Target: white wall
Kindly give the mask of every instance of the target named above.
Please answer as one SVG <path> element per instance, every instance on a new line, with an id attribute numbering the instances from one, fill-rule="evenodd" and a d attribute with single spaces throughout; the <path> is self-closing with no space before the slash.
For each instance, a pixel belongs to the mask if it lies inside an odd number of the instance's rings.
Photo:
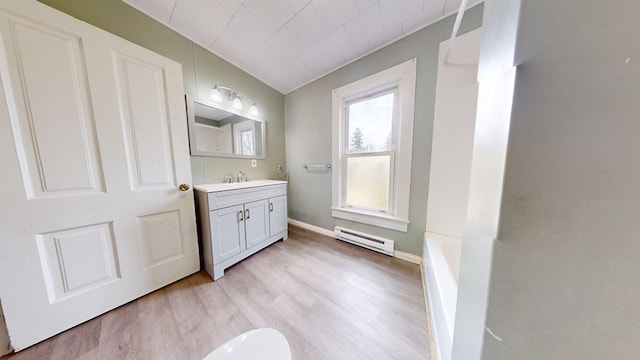
<path id="1" fill-rule="evenodd" d="M 582 1 L 525 0 L 495 0 L 486 2 L 484 32 L 490 35 L 483 40 L 480 69 L 480 105 L 478 110 L 476 137 L 480 133 L 474 149 L 469 223 L 473 226 L 470 236 L 464 234 L 458 319 L 455 321 L 454 359 L 640 359 L 640 228 L 637 220 L 640 213 L 640 47 L 637 39 L 640 30 L 636 14 L 640 13 L 638 0 Z M 513 64 L 517 64 L 517 76 L 511 75 Z M 481 125 L 487 125 L 486 132 L 477 132 Z"/>
<path id="2" fill-rule="evenodd" d="M 477 97 L 477 67 L 482 29 L 477 29 L 455 39 L 454 46 L 449 55 L 449 64 L 444 63 L 449 45 L 449 40 L 440 43 L 437 77 L 435 109 L 426 223 L 426 230 L 423 253 L 424 268 L 429 303 L 432 315 L 431 319 L 437 356 L 441 360 L 451 359 L 451 352 L 456 303 L 459 261 L 460 243 L 466 218 L 468 191 L 470 176 Z M 454 256 L 445 256 L 445 243 L 448 251 L 455 252 Z M 447 235 L 448 239 L 431 233 Z"/>
<path id="3" fill-rule="evenodd" d="M 640 212 L 640 117 L 640 24 L 637 16 L 640 12 L 640 2 L 636 0 L 620 0 L 608 1 L 585 0 L 581 1 L 522 1 L 515 60 L 518 65 L 506 166 L 499 241 L 495 245 L 486 323 L 503 341 L 485 337 L 483 359 L 640 359 L 640 319 L 638 274 L 640 270 L 640 228 L 637 223 Z"/>
<path id="4" fill-rule="evenodd" d="M 485 11 L 483 15 L 483 33 L 478 71 L 479 88 L 473 153 L 466 227 L 463 236 L 458 295 L 452 354 L 453 360 L 478 360 L 482 358 L 483 342 L 488 333 L 485 329 L 493 249 L 499 231 L 504 173 L 505 168 L 516 70 L 513 65 L 520 8 L 520 0 L 491 0 L 485 2 Z M 517 317 L 511 320 L 517 322 Z"/>
<path id="5" fill-rule="evenodd" d="M 435 111 L 428 196 L 428 202 L 426 222 L 426 231 L 461 238 L 466 218 L 477 100 L 477 69 L 482 29 L 477 29 L 455 39 L 454 46 L 449 57 L 449 64 L 443 64 L 450 41 L 440 43 L 437 79 Z"/>

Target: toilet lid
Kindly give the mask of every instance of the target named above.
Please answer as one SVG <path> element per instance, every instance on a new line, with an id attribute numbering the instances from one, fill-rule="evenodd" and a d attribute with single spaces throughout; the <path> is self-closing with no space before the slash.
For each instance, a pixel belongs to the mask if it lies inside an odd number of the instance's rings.
<path id="1" fill-rule="evenodd" d="M 289 345 L 284 335 L 275 329 L 267 328 L 261 328 L 244 333 L 230 340 L 205 357 L 204 360 L 291 360 L 291 355 Z"/>

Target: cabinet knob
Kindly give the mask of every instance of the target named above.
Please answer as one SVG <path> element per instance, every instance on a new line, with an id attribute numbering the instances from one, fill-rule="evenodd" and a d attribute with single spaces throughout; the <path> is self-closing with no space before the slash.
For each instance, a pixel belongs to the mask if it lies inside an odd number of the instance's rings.
<path id="1" fill-rule="evenodd" d="M 190 188 L 191 187 L 187 184 L 184 183 L 179 185 L 179 190 L 184 192 L 185 191 L 189 190 Z"/>

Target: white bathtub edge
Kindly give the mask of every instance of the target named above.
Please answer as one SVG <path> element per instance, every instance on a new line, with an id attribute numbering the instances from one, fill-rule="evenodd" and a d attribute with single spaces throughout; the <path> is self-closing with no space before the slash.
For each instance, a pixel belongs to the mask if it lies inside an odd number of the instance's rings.
<path id="1" fill-rule="evenodd" d="M 461 239 L 425 231 L 424 238 L 423 261 L 426 280 L 426 290 L 428 298 L 433 341 L 435 345 L 436 358 L 440 360 L 449 360 L 451 356 L 451 348 L 453 337 L 453 331 L 455 319 L 455 311 L 457 296 L 457 281 L 443 251 L 443 246 L 456 246 L 461 243 Z"/>

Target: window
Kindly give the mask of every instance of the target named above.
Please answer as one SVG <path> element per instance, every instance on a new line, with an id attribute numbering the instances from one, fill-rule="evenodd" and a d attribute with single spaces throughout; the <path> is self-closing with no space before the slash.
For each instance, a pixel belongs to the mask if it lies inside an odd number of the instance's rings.
<path id="1" fill-rule="evenodd" d="M 348 131 L 344 152 L 345 165 L 343 169 L 346 183 L 344 203 L 347 207 L 369 211 L 378 211 L 382 213 L 390 213 L 392 200 L 391 185 L 393 181 L 391 177 L 393 165 L 393 151 L 391 146 L 393 137 L 394 111 L 394 89 L 384 91 L 380 94 L 374 94 L 367 98 L 358 98 L 351 102 L 346 102 L 345 113 L 345 120 Z"/>
<path id="2" fill-rule="evenodd" d="M 394 67 L 334 90 L 332 106 L 333 126 L 333 183 L 332 216 L 365 223 L 406 232 L 408 221 L 409 187 L 410 183 L 412 138 L 415 91 L 415 58 Z"/>
<path id="3" fill-rule="evenodd" d="M 235 153 L 243 155 L 255 155 L 255 126 L 253 121 L 247 120 L 233 125 L 235 136 Z"/>

